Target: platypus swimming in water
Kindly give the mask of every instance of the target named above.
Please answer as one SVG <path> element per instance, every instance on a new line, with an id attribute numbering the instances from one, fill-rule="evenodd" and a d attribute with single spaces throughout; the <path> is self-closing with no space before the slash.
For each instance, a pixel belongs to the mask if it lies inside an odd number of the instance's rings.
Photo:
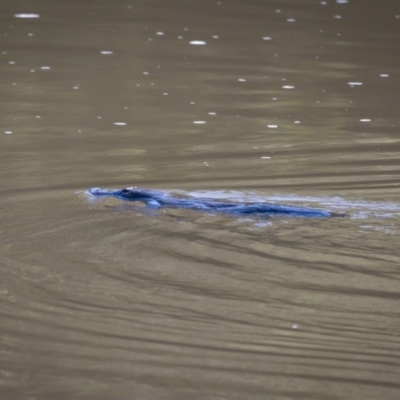
<path id="1" fill-rule="evenodd" d="M 152 208 L 180 208 L 211 212 L 215 212 L 236 215 L 263 215 L 267 216 L 278 215 L 313 218 L 326 218 L 338 216 L 346 216 L 343 214 L 338 214 L 328 211 L 310 208 L 267 203 L 239 203 L 219 201 L 202 197 L 178 198 L 161 191 L 131 187 L 117 190 L 113 190 L 98 188 L 92 188 L 88 190 L 89 194 L 96 196 L 111 196 L 123 200 L 143 202 L 148 206 Z"/>

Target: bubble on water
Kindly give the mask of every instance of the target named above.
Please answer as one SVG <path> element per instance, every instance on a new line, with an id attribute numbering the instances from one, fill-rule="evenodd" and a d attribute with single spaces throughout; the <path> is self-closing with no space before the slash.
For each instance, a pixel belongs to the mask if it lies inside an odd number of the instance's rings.
<path id="1" fill-rule="evenodd" d="M 286 85 L 281 87 L 284 89 L 294 89 L 295 87 L 296 86 Z"/>
<path id="2" fill-rule="evenodd" d="M 360 119 L 360 122 L 371 122 L 371 119 L 370 119 L 364 118 L 366 119 Z"/>
<path id="3" fill-rule="evenodd" d="M 192 40 L 194 41 L 190 41 L 189 44 L 194 45 L 204 45 L 208 44 L 204 41 L 198 40 Z"/>
<path id="4" fill-rule="evenodd" d="M 378 76 L 383 77 L 389 77 L 389 74 L 381 74 Z"/>
<path id="5" fill-rule="evenodd" d="M 271 157 L 267 156 L 263 156 L 259 158 L 263 159 L 271 159 Z"/>
<path id="6" fill-rule="evenodd" d="M 124 122 L 114 122 L 114 125 L 121 126 L 123 126 L 128 125 Z"/>
<path id="7" fill-rule="evenodd" d="M 345 4 L 349 2 L 348 0 L 336 0 L 336 3 L 341 4 Z"/>
<path id="8" fill-rule="evenodd" d="M 293 18 L 287 18 L 287 22 L 294 22 L 297 21 Z"/>
<path id="9" fill-rule="evenodd" d="M 247 80 L 243 78 L 239 78 L 238 81 L 240 82 L 244 82 Z"/>
<path id="10" fill-rule="evenodd" d="M 212 115 L 216 115 L 216 112 L 210 112 L 207 114 Z"/>
<path id="11" fill-rule="evenodd" d="M 266 36 L 265 35 L 262 39 L 266 41 L 268 41 L 272 40 L 272 37 Z"/>
<path id="12" fill-rule="evenodd" d="M 164 32 L 160 31 L 159 31 L 155 33 L 157 34 L 155 35 L 163 36 L 164 34 Z"/>
<path id="13" fill-rule="evenodd" d="M 215 39 L 219 39 L 219 35 L 213 35 L 212 38 Z"/>
<path id="14" fill-rule="evenodd" d="M 267 125 L 268 128 L 272 128 L 273 129 L 278 128 L 278 125 Z"/>
<path id="15" fill-rule="evenodd" d="M 300 121 L 294 121 L 295 124 L 300 124 L 302 122 Z"/>
<path id="16" fill-rule="evenodd" d="M 10 131 L 6 131 L 3 133 L 7 134 L 11 134 L 14 132 Z"/>
<path id="17" fill-rule="evenodd" d="M 333 18 L 337 19 L 341 19 L 343 17 L 340 15 L 334 15 Z"/>
<path id="18" fill-rule="evenodd" d="M 353 86 L 359 86 L 364 84 L 361 82 L 348 82 L 348 85 Z"/>
<path id="19" fill-rule="evenodd" d="M 104 51 L 99 52 L 103 55 L 110 55 L 114 53 L 113 51 L 104 50 Z"/>
<path id="20" fill-rule="evenodd" d="M 49 70 L 52 68 L 49 66 L 42 66 L 41 69 L 44 70 Z"/>
<path id="21" fill-rule="evenodd" d="M 206 121 L 198 120 L 200 121 L 193 121 L 194 124 L 206 124 Z"/>
<path id="22" fill-rule="evenodd" d="M 15 14 L 14 17 L 19 18 L 24 18 L 28 19 L 33 18 L 40 18 L 40 15 L 39 14 L 29 13 L 21 13 L 19 14 Z"/>

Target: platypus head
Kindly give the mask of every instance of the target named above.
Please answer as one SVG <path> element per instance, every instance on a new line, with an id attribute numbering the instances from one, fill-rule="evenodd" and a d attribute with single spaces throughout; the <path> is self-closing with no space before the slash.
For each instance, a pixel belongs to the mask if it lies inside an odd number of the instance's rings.
<path id="1" fill-rule="evenodd" d="M 125 200 L 136 201 L 143 201 L 152 197 L 151 192 L 151 191 L 145 189 L 141 189 L 136 187 L 132 187 L 128 188 L 125 188 L 114 192 L 114 196 L 121 199 Z"/>
<path id="2" fill-rule="evenodd" d="M 92 188 L 87 191 L 92 195 L 97 196 L 110 196 L 118 198 L 123 200 L 134 201 L 140 201 L 147 202 L 155 199 L 160 196 L 164 195 L 163 193 L 158 191 L 138 188 L 136 187 L 131 187 L 127 188 L 114 190 L 99 188 Z"/>

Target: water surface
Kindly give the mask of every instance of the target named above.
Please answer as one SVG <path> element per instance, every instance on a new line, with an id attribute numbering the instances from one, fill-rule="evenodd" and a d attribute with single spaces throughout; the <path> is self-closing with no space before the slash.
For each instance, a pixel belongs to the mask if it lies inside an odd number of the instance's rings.
<path id="1" fill-rule="evenodd" d="M 333 399 L 398 399 L 400 395 L 399 270 L 400 203 L 399 198 L 399 95 L 400 91 L 398 39 L 400 9 L 393 1 L 184 1 L 180 0 L 60 2 L 41 0 L 27 2 L 6 0 L 0 8 L 0 86 L 1 90 L 0 163 L 2 180 L 0 202 L 0 397 L 10 399 Z M 265 201 L 325 209 L 348 214 L 348 218 L 318 219 L 239 217 L 173 209 L 151 210 L 114 199 L 93 202 L 84 192 L 89 187 L 119 188 L 133 185 L 164 190 L 177 195 L 203 196 L 234 201 Z"/>

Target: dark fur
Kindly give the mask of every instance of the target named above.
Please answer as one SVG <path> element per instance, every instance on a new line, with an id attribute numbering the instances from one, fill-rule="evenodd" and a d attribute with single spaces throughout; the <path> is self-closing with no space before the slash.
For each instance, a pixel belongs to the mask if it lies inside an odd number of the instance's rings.
<path id="1" fill-rule="evenodd" d="M 187 198 L 178 198 L 161 191 L 136 188 L 135 187 L 116 190 L 112 190 L 96 188 L 89 189 L 89 193 L 96 196 L 112 196 L 123 200 L 144 202 L 147 206 L 154 208 L 159 208 L 163 207 L 172 208 L 181 208 L 211 212 L 217 212 L 238 215 L 280 215 L 315 218 L 327 218 L 337 216 L 345 216 L 342 214 L 336 214 L 328 211 L 304 207 L 265 203 L 237 203 L 218 201 L 212 199 L 191 197 Z"/>

